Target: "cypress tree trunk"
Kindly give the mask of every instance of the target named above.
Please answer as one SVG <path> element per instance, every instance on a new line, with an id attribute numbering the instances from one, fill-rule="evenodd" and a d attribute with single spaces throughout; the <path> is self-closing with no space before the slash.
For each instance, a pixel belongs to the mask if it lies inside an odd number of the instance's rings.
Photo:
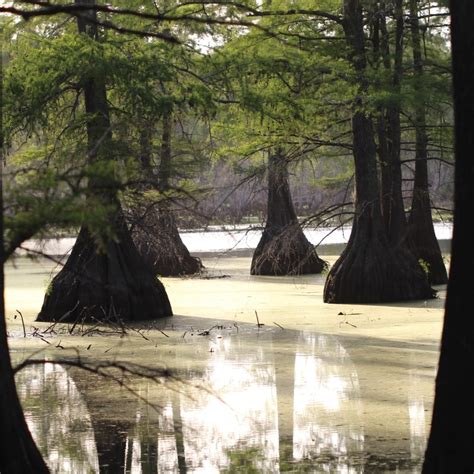
<path id="1" fill-rule="evenodd" d="M 108 209 L 113 238 L 106 234 L 99 240 L 83 225 L 66 265 L 53 280 L 38 317 L 38 321 L 81 321 L 142 320 L 173 315 L 165 289 L 143 262 L 132 240 L 121 211 L 115 190 L 108 185 L 107 178 L 96 176 L 89 181 L 89 189 L 92 196 Z M 104 77 L 95 75 L 86 79 L 84 86 L 85 109 L 89 117 L 87 121 L 88 155 L 89 163 L 93 164 L 101 160 L 111 160 L 112 138 Z M 97 39 L 96 11 L 90 10 L 78 19 L 78 31 Z M 89 5 L 94 5 L 94 0 L 88 0 Z M 76 0 L 83 5 L 85 0 Z"/>
<path id="2" fill-rule="evenodd" d="M 155 274 L 163 276 L 174 276 L 195 274 L 203 270 L 203 266 L 199 258 L 191 256 L 180 236 L 173 213 L 166 200 L 150 208 L 146 206 L 140 206 L 135 211 L 135 221 L 132 230 L 133 239 L 140 254 L 148 266 Z M 163 127 L 160 158 L 160 165 L 158 171 L 158 185 L 160 190 L 166 193 L 170 188 L 169 183 L 172 173 L 171 141 L 173 120 L 172 115 L 172 108 L 163 111 Z M 152 173 L 151 164 L 151 135 L 142 135 L 142 160 L 145 173 Z"/>
<path id="3" fill-rule="evenodd" d="M 367 90 L 367 82 L 364 76 L 366 65 L 365 41 L 360 0 L 344 0 L 344 28 L 350 51 L 350 60 L 360 79 L 360 95 L 355 99 L 352 121 L 353 145 L 356 191 L 355 216 L 349 241 L 342 255 L 330 270 L 324 289 L 324 301 L 330 303 L 372 303 L 430 298 L 434 296 L 421 268 L 412 254 L 403 248 L 394 247 L 389 242 L 384 225 L 381 212 L 377 173 L 376 150 L 372 120 L 363 109 L 363 96 Z"/>
<path id="4" fill-rule="evenodd" d="M 170 181 L 172 174 L 172 155 L 171 157 L 172 150 L 171 145 L 173 122 L 173 116 L 172 107 L 164 109 L 162 122 L 163 126 L 161 144 L 160 163 L 158 171 L 158 181 L 160 188 L 164 191 L 168 190 L 170 186 Z"/>
<path id="5" fill-rule="evenodd" d="M 117 213 L 114 224 L 116 240 L 109 239 L 105 244 L 105 248 L 99 249 L 95 240 L 86 228 L 82 228 L 66 264 L 53 280 L 49 291 L 45 298 L 42 309 L 37 318 L 38 321 L 61 321 L 65 322 L 84 321 L 101 321 L 117 322 L 123 320 L 133 321 L 154 319 L 172 315 L 172 310 L 165 289 L 144 264 L 134 245 L 121 213 Z"/>
<path id="6" fill-rule="evenodd" d="M 416 101 L 415 120 L 416 137 L 415 168 L 415 177 L 411 210 L 409 218 L 409 238 L 417 257 L 425 262 L 428 266 L 428 278 L 432 284 L 445 284 L 448 279 L 446 269 L 434 230 L 432 218 L 428 176 L 428 155 L 427 148 L 428 138 L 426 132 L 426 114 L 423 97 Z M 413 62 L 415 77 L 415 92 L 421 92 L 424 72 L 421 45 L 417 0 L 410 0 L 410 14 L 411 34 L 413 53 Z"/>
<path id="7" fill-rule="evenodd" d="M 280 149 L 275 153 L 269 155 L 268 166 L 268 186 L 267 219 L 263 233 L 252 259 L 251 270 L 251 275 L 272 275 L 277 276 L 319 273 L 326 267 L 326 263 L 319 258 L 314 247 L 307 239 L 298 221 L 292 201 L 288 180 L 288 164 Z"/>
<path id="8" fill-rule="evenodd" d="M 4 284 L 4 264 L 6 259 L 4 249 L 3 204 L 3 135 L 0 129 L 0 437 L 2 445 L 0 452 L 0 473 L 36 473 L 41 474 L 49 471 L 34 441 L 27 425 L 21 405 L 17 394 L 8 345 L 5 315 Z M 0 66 L 0 97 L 3 79 Z"/>
<path id="9" fill-rule="evenodd" d="M 473 161 L 474 137 L 470 120 L 474 113 L 474 32 L 471 21 L 474 17 L 474 2 L 462 0 L 450 0 L 453 64 L 455 126 L 455 204 L 451 262 L 440 357 L 436 383 L 435 399 L 431 429 L 423 470 L 424 474 L 445 473 L 474 473 L 474 458 L 472 454 L 474 443 L 474 384 L 472 376 L 474 372 L 474 320 L 471 309 L 472 304 L 472 270 L 474 263 L 474 248 L 472 244 L 472 228 L 471 221 L 474 214 L 474 172 Z"/>
<path id="10" fill-rule="evenodd" d="M 389 240 L 392 245 L 399 246 L 404 245 L 407 234 L 407 224 L 402 193 L 402 177 L 400 155 L 401 132 L 400 123 L 400 108 L 397 96 L 391 103 L 380 110 L 377 129 L 379 140 L 379 154 L 381 165 L 381 199 L 383 219 Z M 394 95 L 399 95 L 402 70 L 403 44 L 403 23 L 402 0 L 396 0 L 394 7 L 395 25 L 395 35 L 394 42 L 395 46 L 393 68 L 390 57 L 389 36 L 386 23 L 386 6 L 384 1 L 380 2 L 379 9 L 381 37 L 381 53 L 385 70 L 390 73 L 392 79 L 391 87 Z"/>
<path id="11" fill-rule="evenodd" d="M 201 272 L 204 268 L 199 258 L 193 257 L 181 239 L 176 223 L 173 212 L 165 207 L 161 208 L 162 204 L 156 206 L 150 210 L 145 210 L 144 214 L 136 221 L 132 233 L 134 242 L 142 258 L 155 275 L 166 276 L 172 276 L 191 275 Z"/>
<path id="12" fill-rule="evenodd" d="M 0 452 L 0 472 L 16 474 L 27 473 L 48 473 L 49 471 L 34 441 L 27 425 L 21 405 L 17 394 L 8 346 L 5 320 L 4 297 L 3 262 L 2 264 L 0 283 L 1 298 L 0 305 L 0 430 L 2 445 Z"/>

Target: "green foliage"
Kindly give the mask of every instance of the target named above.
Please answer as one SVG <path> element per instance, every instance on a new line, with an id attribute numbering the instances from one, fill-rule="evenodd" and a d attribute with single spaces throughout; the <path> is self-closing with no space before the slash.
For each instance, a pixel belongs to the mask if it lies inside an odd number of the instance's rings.
<path id="1" fill-rule="evenodd" d="M 2 20 L 9 44 L 5 51 L 3 110 L 4 137 L 8 147 L 7 224 L 11 235 L 29 235 L 27 223 L 34 229 L 55 226 L 76 226 L 88 220 L 91 227 L 104 227 L 112 203 L 93 196 L 92 188 L 106 190 L 130 207 L 136 194 L 153 201 L 200 192 L 193 175 L 211 170 L 210 159 L 231 163 L 234 171 L 253 176 L 263 176 L 266 154 L 280 147 L 291 162 L 309 158 L 317 169 L 311 185 L 328 192 L 344 186 L 352 175 L 350 117 L 361 77 L 356 74 L 347 60 L 348 51 L 342 27 L 330 17 L 341 14 L 341 1 L 321 0 L 316 6 L 324 15 L 302 13 L 289 15 L 265 16 L 258 19 L 259 30 L 208 22 L 203 19 L 249 20 L 247 9 L 288 10 L 288 2 L 278 0 L 262 5 L 253 1 L 224 5 L 208 5 L 204 12 L 188 4 L 180 5 L 172 0 L 154 5 L 118 0 L 113 6 L 138 9 L 147 13 L 166 12 L 177 17 L 189 14 L 203 21 L 155 21 L 134 16 L 110 16 L 116 26 L 152 32 L 166 31 L 180 39 L 182 44 L 171 44 L 153 39 L 101 30 L 98 41 L 77 33 L 76 23 L 64 15 L 53 18 L 37 18 L 27 22 Z M 371 58 L 364 79 L 370 84 L 359 107 L 367 113 L 377 114 L 381 107 L 399 105 L 403 112 L 403 140 L 413 141 L 413 114 L 419 100 L 427 104 L 430 123 L 440 125 L 428 138 L 444 151 L 452 144 L 450 109 L 449 53 L 441 28 L 430 28 L 424 38 L 427 74 L 422 88 L 416 81 L 411 64 L 411 50 L 405 40 L 404 69 L 400 92 L 394 89 L 390 70 L 379 67 Z M 93 164 L 89 163 L 86 125 L 90 119 L 85 112 L 82 91 L 87 80 L 105 78 L 112 130 L 106 152 Z M 140 191 L 140 181 L 155 179 L 161 155 L 164 114 L 172 114 L 172 184 L 179 192 Z M 151 173 L 144 177 L 137 159 L 141 154 L 142 131 L 150 131 L 149 141 Z M 315 9 L 314 1 L 294 0 L 291 9 Z M 368 34 L 371 26 L 370 2 L 363 5 Z M 389 13 L 387 27 L 392 38 L 394 22 Z M 198 48 L 205 42 L 210 48 Z"/>

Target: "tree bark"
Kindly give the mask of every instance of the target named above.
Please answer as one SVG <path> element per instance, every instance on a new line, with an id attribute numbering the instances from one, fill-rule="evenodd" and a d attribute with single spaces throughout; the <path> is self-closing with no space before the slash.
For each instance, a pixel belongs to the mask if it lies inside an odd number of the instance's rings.
<path id="1" fill-rule="evenodd" d="M 288 180 L 288 164 L 280 149 L 276 153 L 269 155 L 268 166 L 268 186 L 267 219 L 262 236 L 254 253 L 251 265 L 251 275 L 272 275 L 277 276 L 319 273 L 326 267 L 326 263 L 319 258 L 314 247 L 307 239 L 298 221 L 292 200 Z"/>
<path id="2" fill-rule="evenodd" d="M 409 217 L 409 240 L 418 258 L 425 262 L 428 267 L 428 277 L 431 284 L 444 284 L 448 280 L 446 268 L 444 263 L 438 241 L 435 234 L 432 218 L 428 174 L 428 152 L 427 148 L 428 140 L 426 129 L 426 113 L 423 95 L 416 101 L 415 120 L 416 145 L 415 158 L 415 176 L 411 209 Z M 424 72 L 418 15 L 418 0 L 410 0 L 410 18 L 414 73 L 415 77 L 415 92 L 418 96 L 422 88 Z"/>
<path id="3" fill-rule="evenodd" d="M 92 232 L 84 225 L 81 230 L 66 264 L 53 280 L 37 319 L 39 321 L 98 321 L 144 320 L 173 315 L 165 289 L 142 260 L 132 240 L 121 211 L 115 188 L 107 183 L 107 177 L 95 176 L 89 180 L 89 192 L 108 212 L 111 231 L 106 229 L 104 235 L 98 235 L 96 229 Z M 112 137 L 104 77 L 96 75 L 86 78 L 83 86 L 86 112 L 88 115 L 87 126 L 89 164 L 95 164 L 102 160 L 113 160 L 111 143 Z M 87 10 L 78 19 L 78 31 L 95 39 L 98 37 L 95 10 Z M 88 4 L 94 5 L 95 0 L 88 0 Z M 76 0 L 83 5 L 85 0 Z"/>
<path id="4" fill-rule="evenodd" d="M 451 262 L 440 357 L 436 383 L 436 390 L 431 429 L 423 470 L 424 474 L 443 473 L 474 473 L 474 458 L 471 453 L 474 442 L 474 384 L 472 376 L 474 372 L 474 319 L 471 312 L 472 270 L 474 263 L 474 248 L 472 244 L 472 229 L 471 220 L 474 213 L 474 170 L 473 163 L 474 137 L 470 120 L 474 114 L 474 90 L 472 86 L 474 79 L 474 32 L 471 21 L 474 17 L 474 2 L 462 0 L 450 0 L 453 65 L 455 128 L 455 204 Z"/>
<path id="5" fill-rule="evenodd" d="M 172 174 L 172 144 L 171 144 L 173 124 L 173 112 L 171 106 L 169 108 L 165 108 L 163 112 L 162 123 L 163 128 L 162 131 L 160 162 L 158 172 L 158 183 L 161 190 L 166 191 L 170 189 L 170 181 Z"/>
<path id="6" fill-rule="evenodd" d="M 389 105 L 382 107 L 378 119 L 377 129 L 379 140 L 379 153 L 381 168 L 381 199 L 383 220 L 390 243 L 395 246 L 404 246 L 407 233 L 407 224 L 402 193 L 402 177 L 400 155 L 401 132 L 400 121 L 400 110 L 399 99 L 402 70 L 403 46 L 403 21 L 402 0 L 396 0 L 394 7 L 395 26 L 394 49 L 394 56 L 393 67 L 390 57 L 389 35 L 386 23 L 386 6 L 384 1 L 380 2 L 378 13 L 380 18 L 381 42 L 381 52 L 384 69 L 391 74 L 391 87 L 394 97 Z"/>
<path id="7" fill-rule="evenodd" d="M 0 417 L 0 434 L 2 441 L 2 448 L 0 452 L 0 472 L 14 474 L 33 473 L 48 473 L 49 471 L 34 441 L 27 425 L 21 405 L 17 395 L 13 372 L 9 353 L 6 330 L 3 291 L 3 270 L 0 285 L 2 293 L 0 305 Z"/>
<path id="8" fill-rule="evenodd" d="M 344 30 L 350 50 L 350 61 L 359 77 L 360 89 L 354 103 L 352 122 L 353 146 L 355 169 L 356 194 L 355 213 L 350 239 L 342 255 L 330 270 L 324 289 L 324 301 L 330 303 L 373 303 L 430 298 L 434 295 L 420 266 L 412 254 L 402 247 L 395 247 L 389 243 L 382 217 L 377 173 L 376 150 L 372 120 L 364 109 L 363 98 L 369 87 L 365 78 L 366 62 L 365 41 L 360 0 L 344 0 Z"/>
<path id="9" fill-rule="evenodd" d="M 132 226 L 132 236 L 137 249 L 147 265 L 156 275 L 167 276 L 176 276 L 197 274 L 204 269 L 200 259 L 192 256 L 180 237 L 174 214 L 165 198 L 165 200 L 149 207 L 146 202 L 134 209 L 134 214 Z M 163 192 L 170 191 L 170 181 L 172 174 L 172 162 L 171 145 L 173 118 L 172 108 L 163 111 L 163 126 L 160 157 L 160 164 L 158 170 L 158 189 Z M 142 163 L 150 164 L 152 160 L 151 153 L 151 137 L 149 134 L 142 142 Z M 152 173 L 151 165 L 142 169 L 147 174 Z"/>
<path id="10" fill-rule="evenodd" d="M 182 240 L 178 230 L 174 216 L 172 211 L 166 208 L 161 208 L 158 203 L 153 209 L 143 210 L 143 215 L 137 218 L 132 233 L 134 242 L 142 258 L 155 275 L 166 276 L 173 276 L 192 275 L 201 272 L 204 268 L 199 258 L 192 256 Z"/>
<path id="11" fill-rule="evenodd" d="M 172 310 L 164 287 L 153 275 L 143 262 L 132 241 L 122 215 L 118 214 L 115 218 L 116 240 L 106 242 L 104 249 L 99 250 L 93 237 L 86 228 L 82 228 L 65 266 L 53 280 L 38 317 L 37 321 L 60 321 L 64 322 L 85 321 L 106 321 L 111 322 L 148 320 L 172 315 Z"/>

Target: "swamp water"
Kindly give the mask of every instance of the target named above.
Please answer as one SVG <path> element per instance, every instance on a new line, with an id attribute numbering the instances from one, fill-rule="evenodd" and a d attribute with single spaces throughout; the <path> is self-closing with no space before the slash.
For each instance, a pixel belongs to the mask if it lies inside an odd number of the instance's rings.
<path id="1" fill-rule="evenodd" d="M 7 269 L 7 310 L 12 356 L 17 364 L 33 354 L 50 362 L 20 370 L 16 379 L 29 426 L 53 473 L 123 472 L 140 473 L 171 472 L 326 472 L 330 473 L 395 472 L 419 472 L 429 430 L 445 289 L 439 288 L 440 299 L 382 306 L 326 305 L 321 302 L 324 276 L 314 275 L 295 278 L 249 277 L 250 258 L 205 258 L 204 263 L 210 272 L 206 278 L 163 279 L 176 316 L 121 332 L 114 328 L 77 328 L 54 326 L 33 321 L 41 305 L 43 293 L 52 272 L 52 264 L 43 260 L 34 262 L 21 258 Z M 83 361 L 129 362 L 168 369 L 179 378 L 158 383 L 143 378 L 114 373 L 119 382 L 55 362 L 61 359 L 75 360 L 79 354 Z M 17 309 L 23 313 L 24 329 L 20 317 L 13 317 Z"/>

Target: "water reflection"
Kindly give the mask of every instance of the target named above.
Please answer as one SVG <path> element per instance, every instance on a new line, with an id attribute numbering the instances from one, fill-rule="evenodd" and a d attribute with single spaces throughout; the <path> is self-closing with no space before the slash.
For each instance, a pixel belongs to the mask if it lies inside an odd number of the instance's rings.
<path id="1" fill-rule="evenodd" d="M 65 369 L 55 364 L 47 363 L 41 366 L 36 366 L 23 369 L 17 376 L 17 384 L 20 388 L 22 403 L 29 427 L 51 471 L 61 473 L 78 473 L 99 472 L 99 466 L 95 438 L 90 416 L 82 397 L 74 382 Z"/>
<path id="2" fill-rule="evenodd" d="M 258 335 L 228 335 L 215 333 L 208 339 L 197 337 L 191 342 L 206 355 L 198 368 L 191 360 L 185 372 L 189 384 L 178 391 L 166 385 L 136 382 L 142 401 L 118 389 L 114 382 L 92 377 L 81 372 L 50 364 L 25 370 L 18 375 L 18 383 L 29 424 L 53 472 L 127 472 L 131 473 L 206 472 L 283 472 L 307 469 L 314 472 L 349 473 L 363 472 L 369 446 L 361 395 L 363 391 L 357 369 L 349 353 L 335 337 L 309 333 L 269 332 Z M 400 435 L 411 441 L 407 459 L 420 460 L 427 440 L 423 387 L 419 387 L 420 373 L 413 369 L 408 374 L 408 404 L 400 408 L 408 411 L 407 433 Z M 174 358 L 178 359 L 183 356 L 177 348 Z M 367 374 L 365 365 L 361 372 Z"/>
<path id="3" fill-rule="evenodd" d="M 422 377 L 418 369 L 414 367 L 414 362 L 412 356 L 412 366 L 409 371 L 408 410 L 410 430 L 410 449 L 411 459 L 415 461 L 423 459 L 426 448 L 427 440 L 427 421 L 426 416 L 428 411 L 425 405 L 424 393 L 421 381 Z"/>
<path id="4" fill-rule="evenodd" d="M 158 472 L 181 472 L 185 469 L 180 469 L 180 460 L 183 466 L 184 454 L 182 431 L 180 428 L 182 426 L 180 418 L 179 407 L 173 411 L 173 405 L 171 400 L 164 408 L 159 418 L 158 447 L 157 453 L 158 455 Z"/>
<path id="5" fill-rule="evenodd" d="M 320 336 L 313 334 L 302 334 L 299 340 L 295 363 L 295 373 L 294 434 L 293 455 L 295 460 L 311 459 L 318 460 L 321 472 L 362 473 L 361 467 L 348 467 L 349 456 L 354 457 L 364 451 L 364 435 L 361 426 L 361 406 L 358 376 L 354 366 L 347 352 L 335 338 L 327 336 Z M 320 461 L 327 458 L 326 462 Z"/>
<path id="6" fill-rule="evenodd" d="M 219 469 L 232 468 L 232 453 L 239 451 L 247 451 L 261 454 L 254 459 L 254 467 L 262 472 L 275 472 L 278 464 L 278 442 L 275 375 L 275 368 L 272 355 L 272 342 L 270 337 L 252 352 L 248 352 L 246 346 L 240 338 L 222 338 L 217 340 L 218 345 L 213 347 L 215 356 L 210 358 L 206 371 L 199 381 L 209 387 L 212 393 L 197 392 L 192 399 L 182 394 L 180 398 L 181 417 L 183 425 L 184 451 L 187 467 L 194 472 L 219 472 Z"/>

